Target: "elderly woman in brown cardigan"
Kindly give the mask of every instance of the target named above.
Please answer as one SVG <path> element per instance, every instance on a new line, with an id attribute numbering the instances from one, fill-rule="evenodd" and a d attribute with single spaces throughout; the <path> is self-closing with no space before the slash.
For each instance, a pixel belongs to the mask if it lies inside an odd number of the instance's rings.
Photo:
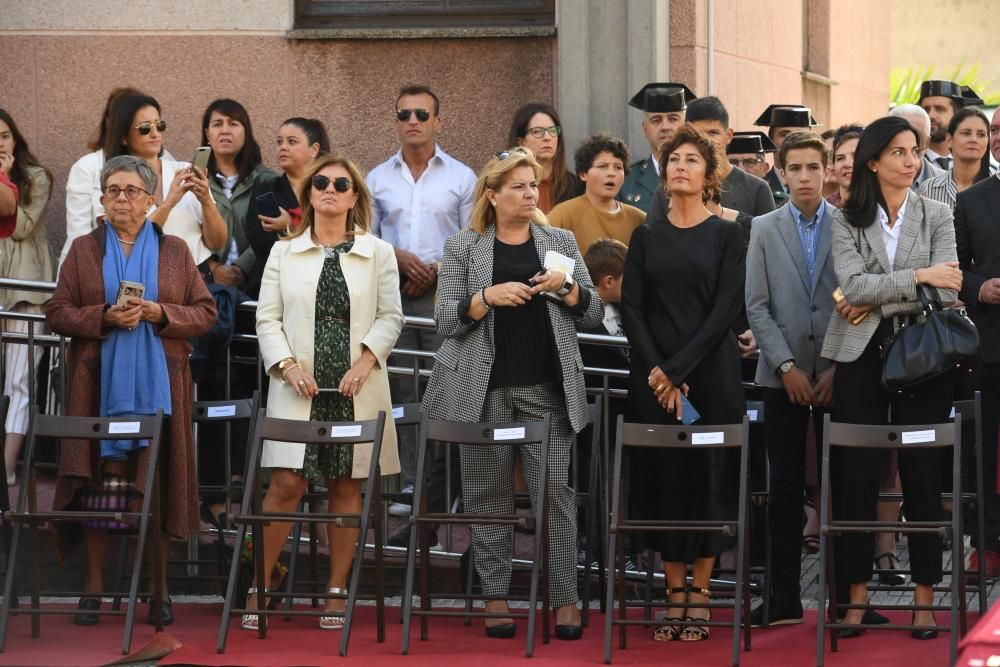
<path id="1" fill-rule="evenodd" d="M 96 230 L 75 240 L 61 269 L 56 289 L 46 311 L 50 329 L 69 338 L 67 414 L 77 416 L 115 416 L 122 413 L 151 414 L 158 408 L 171 415 L 166 425 L 161 463 L 164 551 L 171 537 L 185 537 L 199 528 L 197 484 L 190 411 L 192 398 L 188 356 L 192 349 L 188 340 L 208 332 L 217 317 L 213 301 L 183 240 L 163 234 L 159 227 L 145 218 L 156 188 L 156 175 L 144 162 L 130 155 L 110 159 L 101 173 L 102 202 L 107 218 Z M 95 495 L 126 486 L 138 496 L 145 492 L 148 449 L 135 441 L 118 440 L 95 443 L 66 441 L 60 452 L 59 473 L 54 508 L 89 507 Z M 84 591 L 94 593 L 103 590 L 102 567 L 107 540 L 107 526 L 83 527 L 89 567 Z M 84 626 L 98 623 L 99 596 L 82 596 L 74 622 Z M 144 283 L 144 296 L 123 301 L 116 298 L 120 279 Z M 60 531 L 60 547 L 64 549 L 79 539 L 68 525 Z M 164 624 L 173 620 L 168 597 L 162 608 Z"/>

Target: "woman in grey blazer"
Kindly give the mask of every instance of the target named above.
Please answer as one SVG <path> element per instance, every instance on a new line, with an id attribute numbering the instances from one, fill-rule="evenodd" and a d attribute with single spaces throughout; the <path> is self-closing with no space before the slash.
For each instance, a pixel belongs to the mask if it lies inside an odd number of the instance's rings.
<path id="1" fill-rule="evenodd" d="M 562 640 L 582 637 L 577 601 L 575 552 L 576 512 L 574 492 L 568 485 L 568 467 L 575 436 L 589 422 L 581 360 L 575 329 L 594 327 L 602 321 L 603 309 L 571 232 L 550 227 L 537 206 L 542 169 L 527 148 L 514 148 L 497 154 L 480 173 L 469 227 L 447 239 L 440 271 L 435 316 L 437 332 L 445 338 L 435 357 L 434 371 L 422 404 L 431 417 L 466 422 L 505 422 L 539 420 L 548 411 L 552 416 L 548 462 L 548 520 L 550 601 L 556 611 L 556 636 Z M 509 514 L 513 509 L 513 460 L 511 447 L 460 447 L 463 499 L 467 512 Z M 475 565 L 481 579 L 488 613 L 504 614 L 511 575 L 512 528 L 480 525 L 471 527 Z M 520 455 L 533 506 L 538 500 L 540 447 L 522 446 Z M 486 619 L 486 635 L 499 638 L 513 638 L 517 628 L 509 617 Z M 542 266 L 548 251 L 557 252 L 575 261 L 571 273 Z M 561 300 L 547 298 L 542 292 L 560 293 Z"/>
<path id="2" fill-rule="evenodd" d="M 881 348 L 902 324 L 922 319 L 918 285 L 945 304 L 955 302 L 963 278 L 958 266 L 952 215 L 947 207 L 910 191 L 910 186 L 920 166 L 919 137 L 904 119 L 885 116 L 867 127 L 858 144 L 847 206 L 834 215 L 832 248 L 836 274 L 845 297 L 832 315 L 821 354 L 838 363 L 833 386 L 833 421 L 864 424 L 927 424 L 947 421 L 953 397 L 953 386 L 936 386 L 906 395 L 888 394 L 881 386 Z M 840 449 L 831 463 L 834 512 L 838 520 L 875 520 L 877 495 L 885 450 Z M 937 520 L 941 511 L 940 457 L 937 452 L 899 451 L 899 464 L 907 516 L 912 521 Z M 872 575 L 873 534 L 848 533 L 836 538 L 837 579 L 849 585 L 849 602 L 862 605 L 867 603 L 866 585 Z M 936 534 L 910 535 L 909 542 L 916 605 L 933 604 L 933 586 L 942 579 L 942 542 Z M 912 621 L 918 625 L 935 625 L 932 612 L 917 610 Z M 860 624 L 865 609 L 850 609 L 844 618 L 846 624 Z M 937 635 L 934 629 L 912 631 L 915 639 L 930 639 Z M 840 638 L 857 637 L 864 629 L 841 628 Z"/>

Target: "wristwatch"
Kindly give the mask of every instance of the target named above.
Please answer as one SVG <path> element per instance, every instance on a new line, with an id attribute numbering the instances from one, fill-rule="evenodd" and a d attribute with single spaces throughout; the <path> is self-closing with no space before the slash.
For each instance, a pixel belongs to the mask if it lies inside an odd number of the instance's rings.
<path id="1" fill-rule="evenodd" d="M 788 360 L 779 365 L 778 370 L 779 374 L 783 375 L 789 372 L 795 365 L 794 360 Z"/>
<path id="2" fill-rule="evenodd" d="M 574 288 L 575 282 L 572 276 L 566 273 L 564 285 L 557 291 L 557 295 L 563 296 L 569 293 Z"/>

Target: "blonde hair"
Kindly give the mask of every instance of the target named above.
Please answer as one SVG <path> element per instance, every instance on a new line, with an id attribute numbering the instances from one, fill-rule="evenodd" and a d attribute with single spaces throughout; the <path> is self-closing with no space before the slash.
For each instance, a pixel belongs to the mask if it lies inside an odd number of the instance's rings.
<path id="1" fill-rule="evenodd" d="M 474 203 L 470 218 L 469 228 L 482 235 L 491 226 L 496 226 L 496 212 L 487 194 L 487 190 L 499 190 L 506 184 L 510 172 L 517 168 L 524 166 L 532 167 L 536 180 L 541 180 L 543 173 L 542 167 L 535 159 L 531 151 L 525 147 L 519 146 L 502 151 L 489 160 L 480 173 L 476 185 Z M 547 226 L 548 221 L 541 209 L 536 207 L 531 223 Z"/>
<path id="2" fill-rule="evenodd" d="M 355 205 L 347 213 L 347 236 L 368 232 L 371 226 L 372 215 L 371 196 L 364 177 L 358 167 L 349 159 L 322 153 L 308 168 L 304 182 L 298 195 L 303 211 L 303 216 L 300 224 L 286 233 L 283 238 L 290 239 L 303 235 L 313 228 L 315 213 L 310 201 L 313 177 L 326 167 L 332 165 L 342 166 L 349 174 L 352 184 L 352 191 L 358 195 Z"/>

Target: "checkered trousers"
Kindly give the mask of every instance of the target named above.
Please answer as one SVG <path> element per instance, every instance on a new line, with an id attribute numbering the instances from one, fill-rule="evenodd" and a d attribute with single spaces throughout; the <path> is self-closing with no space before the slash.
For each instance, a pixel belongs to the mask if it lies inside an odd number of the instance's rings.
<path id="1" fill-rule="evenodd" d="M 494 388 L 487 393 L 481 421 L 499 422 L 538 421 L 548 411 L 552 414 L 548 464 L 549 504 L 548 508 L 549 590 L 551 606 L 558 607 L 577 603 L 576 550 L 576 510 L 574 493 L 568 485 L 568 470 L 575 436 L 567 415 L 566 404 L 561 390 L 554 384 Z M 513 470 L 514 448 L 508 445 L 484 446 L 460 445 L 463 502 L 467 512 L 477 514 L 514 514 Z M 497 525 L 473 525 L 471 529 L 474 560 L 486 597 L 503 598 L 508 594 L 512 567 L 513 527 Z M 520 457 L 533 508 L 539 500 L 541 446 L 536 444 L 521 446 Z"/>

